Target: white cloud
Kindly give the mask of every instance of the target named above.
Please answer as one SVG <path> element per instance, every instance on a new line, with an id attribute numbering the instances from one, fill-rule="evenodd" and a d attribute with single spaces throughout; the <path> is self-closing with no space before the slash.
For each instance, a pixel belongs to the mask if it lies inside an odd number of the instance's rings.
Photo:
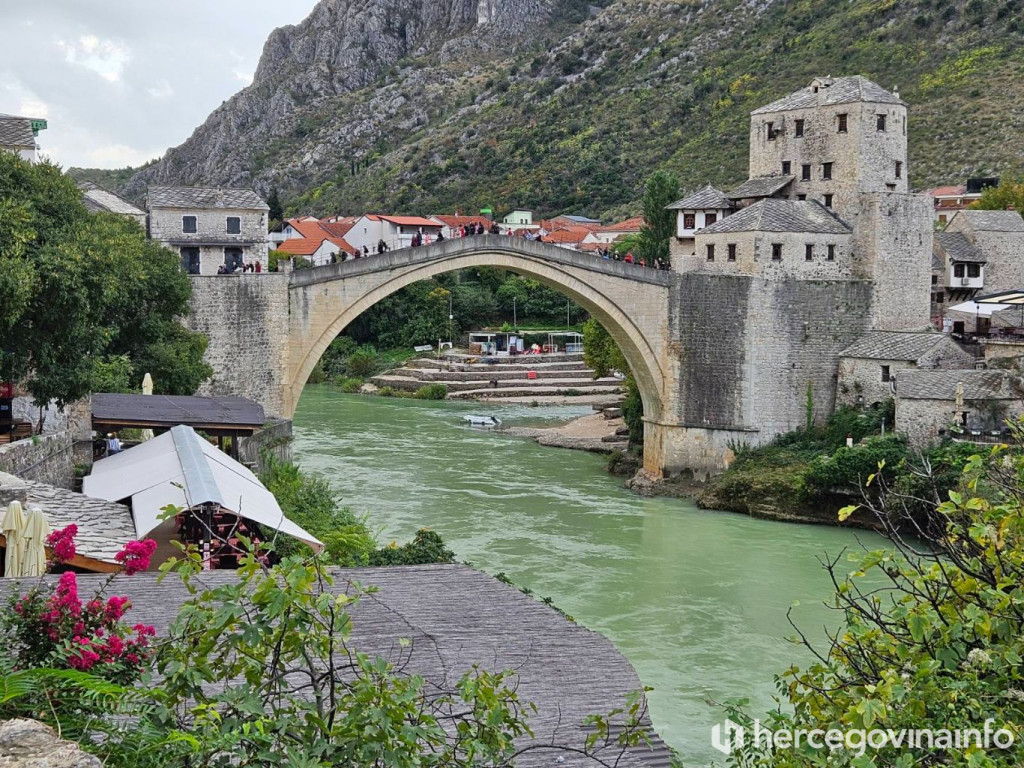
<path id="1" fill-rule="evenodd" d="M 0 113 L 25 113 L 48 119 L 49 127 L 38 136 L 42 151 L 64 166 L 121 167 L 146 161 L 183 142 L 215 108 L 251 81 L 266 39 L 274 27 L 300 22 L 318 0 L 176 0 L 171 4 L 131 0 L 46 0 L 21 7 L 17 33 L 5 36 L 0 61 Z M 183 28 L 180 20 L 199 18 L 204 23 Z"/>
<path id="2" fill-rule="evenodd" d="M 70 64 L 81 66 L 96 73 L 109 82 L 118 82 L 121 78 L 122 73 L 131 56 L 131 49 L 127 46 L 109 39 L 101 39 L 90 33 L 79 37 L 77 41 L 70 42 L 60 39 L 55 41 L 57 48 L 62 51 L 66 62 Z"/>

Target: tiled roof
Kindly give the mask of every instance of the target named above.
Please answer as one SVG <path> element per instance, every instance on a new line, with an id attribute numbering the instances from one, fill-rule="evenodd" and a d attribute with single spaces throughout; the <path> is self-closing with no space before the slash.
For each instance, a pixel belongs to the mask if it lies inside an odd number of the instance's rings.
<path id="1" fill-rule="evenodd" d="M 830 234 L 850 234 L 850 228 L 823 206 L 814 201 L 795 201 L 776 199 L 763 199 L 700 230 L 700 235 L 731 232 L 764 231 L 769 232 L 792 232 Z"/>
<path id="2" fill-rule="evenodd" d="M 917 361 L 940 344 L 955 343 L 943 334 L 935 332 L 872 331 L 864 335 L 840 353 L 841 357 L 907 361 Z"/>
<path id="3" fill-rule="evenodd" d="M 383 220 L 399 226 L 432 227 L 439 227 L 442 225 L 437 222 L 424 217 L 412 216 L 400 216 L 382 215 L 378 217 Z"/>
<path id="4" fill-rule="evenodd" d="M 113 193 L 93 183 L 86 181 L 78 182 L 78 187 L 83 193 L 83 202 L 88 210 L 98 212 L 103 211 L 126 215 L 139 216 L 145 216 L 145 212 Z"/>
<path id="5" fill-rule="evenodd" d="M 974 401 L 992 399 L 1017 399 L 1021 396 L 1019 391 L 1019 381 L 1007 372 L 999 370 L 987 370 L 964 369 L 960 370 L 910 370 L 897 372 L 896 393 L 898 398 L 955 401 L 958 383 L 964 385 L 964 401 Z"/>
<path id="6" fill-rule="evenodd" d="M 553 243 L 579 243 L 589 234 L 591 234 L 591 230 L 584 228 L 563 228 L 551 232 L 542 238 L 542 242 Z"/>
<path id="7" fill-rule="evenodd" d="M 352 217 L 333 222 L 318 220 L 312 217 L 292 219 L 285 222 L 304 237 L 284 240 L 277 250 L 300 255 L 308 255 L 314 253 L 325 239 L 348 253 L 357 253 L 356 249 L 347 242 L 344 238 L 354 225 L 356 218 Z M 296 243 L 285 248 L 284 243 L 292 243 Z M 314 240 L 316 244 L 314 248 L 312 244 Z M 313 250 L 302 250 L 311 248 Z"/>
<path id="8" fill-rule="evenodd" d="M 91 559 L 112 563 L 116 562 L 114 557 L 127 543 L 138 538 L 130 509 L 124 505 L 94 498 L 46 484 L 27 480 L 0 473 L 0 486 L 24 494 L 26 498 L 25 507 L 39 506 L 53 529 L 63 528 L 72 523 L 78 526 L 76 545 L 78 554 Z"/>
<path id="9" fill-rule="evenodd" d="M 253 191 L 248 189 L 178 187 L 149 186 L 147 193 L 147 207 L 165 207 L 199 209 L 220 208 L 269 210 L 269 206 Z"/>
<path id="10" fill-rule="evenodd" d="M 600 221 L 592 218 L 581 215 L 565 215 L 555 218 L 565 218 L 579 224 L 596 224 L 600 225 Z"/>
<path id="11" fill-rule="evenodd" d="M 595 231 L 606 232 L 637 232 L 644 226 L 645 220 L 643 216 L 637 216 L 609 225 L 600 227 Z"/>
<path id="12" fill-rule="evenodd" d="M 677 210 L 691 210 L 730 209 L 734 207 L 732 200 L 721 191 L 709 184 L 686 197 L 667 206 L 668 209 Z"/>
<path id="13" fill-rule="evenodd" d="M 976 231 L 1015 232 L 1024 232 L 1024 219 L 1020 212 L 1014 211 L 984 210 L 969 210 L 958 211 L 957 217 L 965 216 L 972 229 Z"/>
<path id="14" fill-rule="evenodd" d="M 593 729 L 583 724 L 586 716 L 625 706 L 625 696 L 641 690 L 641 681 L 625 657 L 603 635 L 569 621 L 544 604 L 482 572 L 459 564 L 346 569 L 330 568 L 331 582 L 323 588 L 333 594 L 353 594 L 357 584 L 375 591 L 350 606 L 351 628 L 346 647 L 399 664 L 405 674 L 423 676 L 428 691 L 450 687 L 476 663 L 489 672 L 513 670 L 512 686 L 521 702 L 530 702 L 537 710 L 526 715 L 532 733 L 516 737 L 516 747 L 538 746 L 519 755 L 514 762 L 518 768 L 551 768 L 562 761 L 567 766 L 585 766 L 593 761 L 542 747 L 557 744 L 581 749 Z M 176 576 L 158 582 L 159 574 L 142 573 L 129 577 L 116 577 L 109 591 L 131 596 L 131 621 L 155 626 L 158 636 L 165 636 L 171 623 L 191 596 Z M 622 718 L 614 718 L 610 745 L 597 756 L 622 768 L 668 768 L 672 756 L 662 740 L 653 732 L 650 746 L 642 744 L 621 750 L 614 743 Z M 201 572 L 192 579 L 201 590 L 237 584 L 237 573 L 227 570 Z M 90 594 L 104 581 L 100 576 L 80 575 L 77 580 L 81 594 Z M 0 601 L 17 588 L 10 580 L 0 580 Z M 648 726 L 651 720 L 642 706 L 642 722 Z M 54 584 L 57 577 L 43 577 Z"/>
<path id="15" fill-rule="evenodd" d="M 485 217 L 477 215 L 476 216 L 458 215 L 437 214 L 430 217 L 442 222 L 449 227 L 459 227 L 471 224 L 481 224 L 485 227 L 489 227 L 492 222 Z"/>
<path id="16" fill-rule="evenodd" d="M 313 237 L 311 238 L 292 238 L 282 241 L 275 250 L 290 254 L 307 256 L 315 254 L 327 238 L 325 237 Z"/>
<path id="17" fill-rule="evenodd" d="M 933 252 L 941 256 L 943 255 L 956 262 L 986 263 L 987 259 L 980 249 L 971 243 L 961 232 L 935 232 L 933 243 Z"/>
<path id="18" fill-rule="evenodd" d="M 826 105 L 859 102 L 903 104 L 902 100 L 875 83 L 859 75 L 836 78 L 817 78 L 809 85 L 769 104 L 752 111 L 753 115 L 790 110 L 805 109 Z"/>
<path id="19" fill-rule="evenodd" d="M 727 193 L 727 197 L 736 200 L 755 198 L 764 198 L 769 197 L 777 193 L 795 179 L 793 175 L 780 176 L 757 177 L 746 180 L 734 189 Z"/>
<path id="20" fill-rule="evenodd" d="M 35 135 L 31 126 L 31 118 L 9 115 L 0 113 L 0 146 L 6 147 L 29 148 L 35 148 Z"/>
<path id="21" fill-rule="evenodd" d="M 966 185 L 952 185 L 948 186 L 943 186 L 928 190 L 928 193 L 934 197 L 963 196 L 966 192 Z"/>

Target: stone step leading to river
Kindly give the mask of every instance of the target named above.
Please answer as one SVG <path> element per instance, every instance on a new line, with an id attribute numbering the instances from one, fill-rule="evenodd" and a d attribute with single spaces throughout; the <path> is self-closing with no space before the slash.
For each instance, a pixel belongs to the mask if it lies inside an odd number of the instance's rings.
<path id="1" fill-rule="evenodd" d="M 449 396 L 462 397 L 471 392 L 482 392 L 489 396 L 501 396 L 509 394 L 524 394 L 545 392 L 555 395 L 574 390 L 591 394 L 599 393 L 618 392 L 621 388 L 621 381 L 613 378 L 596 379 L 588 378 L 529 379 L 525 378 L 502 381 L 495 387 L 490 380 L 479 378 L 467 381 L 449 381 L 423 380 L 389 372 L 372 378 L 371 383 L 380 388 L 387 387 L 403 391 L 415 391 L 430 384 L 443 383 L 448 389 Z"/>
<path id="2" fill-rule="evenodd" d="M 543 380 L 577 380 L 583 382 L 594 381 L 593 371 L 589 369 L 575 370 L 553 369 L 501 370 L 443 371 L 407 367 L 390 370 L 384 375 L 404 377 L 421 381 L 446 383 L 451 382 L 488 381 L 511 382 Z"/>

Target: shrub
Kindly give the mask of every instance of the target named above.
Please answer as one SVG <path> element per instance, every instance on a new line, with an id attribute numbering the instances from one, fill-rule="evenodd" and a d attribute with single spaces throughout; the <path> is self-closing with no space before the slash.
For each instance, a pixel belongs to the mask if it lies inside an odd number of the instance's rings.
<path id="1" fill-rule="evenodd" d="M 414 396 L 418 399 L 433 400 L 444 400 L 447 396 L 448 391 L 446 385 L 441 383 L 432 383 L 421 387 L 416 391 Z"/>
<path id="2" fill-rule="evenodd" d="M 870 437 L 851 447 L 843 446 L 830 456 L 819 456 L 813 460 L 803 482 L 805 495 L 836 489 L 854 490 L 867 482 L 868 477 L 883 471 L 890 476 L 900 469 L 907 456 L 906 440 L 900 436 L 891 435 L 883 437 Z M 884 463 L 884 470 L 879 470 L 879 465 Z"/>
<path id="3" fill-rule="evenodd" d="M 345 393 L 359 393 L 364 383 L 361 379 L 349 377 L 340 377 L 335 380 L 335 384 Z"/>
<path id="4" fill-rule="evenodd" d="M 364 345 L 355 350 L 348 356 L 345 367 L 350 376 L 362 378 L 368 378 L 378 372 L 381 364 L 379 355 L 374 347 L 369 345 Z"/>
<path id="5" fill-rule="evenodd" d="M 393 542 L 388 546 L 380 548 L 370 556 L 370 565 L 377 566 L 433 564 L 438 563 L 453 563 L 455 556 L 454 552 L 447 548 L 438 533 L 425 529 L 419 529 L 413 541 L 400 546 Z"/>
<path id="6" fill-rule="evenodd" d="M 568 397 L 574 397 L 581 396 L 584 394 L 580 390 L 573 388 L 562 389 L 561 392 L 562 395 Z"/>

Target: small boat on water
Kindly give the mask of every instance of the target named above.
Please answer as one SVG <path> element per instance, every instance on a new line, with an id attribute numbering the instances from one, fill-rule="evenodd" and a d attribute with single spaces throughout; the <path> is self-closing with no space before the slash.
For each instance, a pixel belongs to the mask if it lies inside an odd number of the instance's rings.
<path id="1" fill-rule="evenodd" d="M 463 420 L 473 427 L 490 428 L 501 426 L 501 420 L 493 416 L 467 415 L 463 416 Z"/>

